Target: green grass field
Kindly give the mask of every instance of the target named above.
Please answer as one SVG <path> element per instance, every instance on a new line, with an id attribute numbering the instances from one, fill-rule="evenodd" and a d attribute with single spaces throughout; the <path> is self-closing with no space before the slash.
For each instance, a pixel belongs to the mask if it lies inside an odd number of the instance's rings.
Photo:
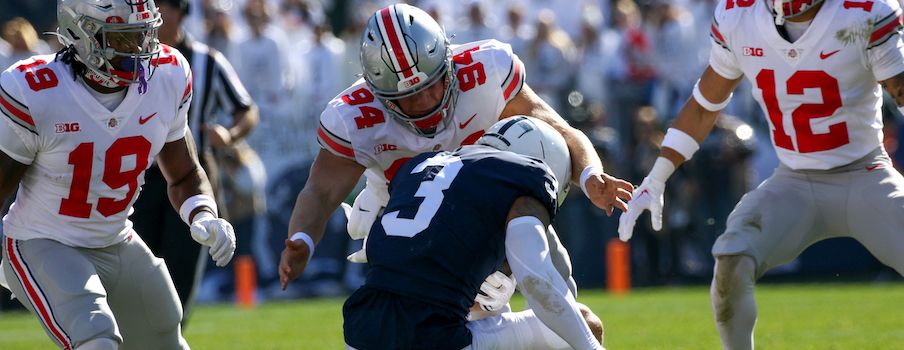
<path id="1" fill-rule="evenodd" d="M 756 333 L 756 344 L 758 349 L 904 349 L 904 283 L 871 284 L 851 284 L 764 284 L 757 287 L 759 318 Z M 343 349 L 341 306 L 345 299 L 317 299 L 266 303 L 251 311 L 238 309 L 231 305 L 205 305 L 197 308 L 183 335 L 194 349 Z M 626 296 L 612 296 L 601 290 L 581 290 L 578 299 L 593 309 L 605 324 L 605 345 L 609 350 L 632 349 L 721 349 L 709 304 L 708 287 L 636 289 Z M 0 349 L 6 350 L 54 348 L 35 318 L 28 313 L 9 312 L 0 314 Z M 523 305 L 523 299 L 517 293 L 512 305 Z"/>

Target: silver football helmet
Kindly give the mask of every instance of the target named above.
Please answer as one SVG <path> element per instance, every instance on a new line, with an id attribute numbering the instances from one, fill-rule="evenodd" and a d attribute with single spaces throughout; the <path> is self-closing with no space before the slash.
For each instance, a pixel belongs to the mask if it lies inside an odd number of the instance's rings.
<path id="1" fill-rule="evenodd" d="M 396 4 L 381 9 L 369 19 L 361 40 L 360 57 L 365 79 L 369 87 L 395 120 L 417 135 L 428 137 L 438 134 L 447 128 L 451 121 L 458 94 L 458 82 L 453 71 L 452 54 L 450 42 L 443 29 L 431 16 L 422 10 L 406 4 Z M 445 84 L 442 101 L 431 111 L 422 115 L 413 116 L 405 113 L 395 101 L 418 93 L 437 83 Z"/>
<path id="2" fill-rule="evenodd" d="M 488 129 L 485 134 L 477 140 L 476 144 L 489 146 L 500 150 L 509 151 L 537 158 L 544 161 L 551 169 L 557 180 L 557 189 L 558 205 L 562 204 L 570 188 L 571 168 L 571 162 L 570 153 L 564 138 L 559 132 L 550 125 L 542 120 L 526 116 L 513 116 L 499 121 Z"/>
<path id="3" fill-rule="evenodd" d="M 823 1 L 824 0 L 764 0 L 766 5 L 772 13 L 775 18 L 776 25 L 782 25 L 785 18 L 791 18 L 799 15 L 807 11 L 807 10 Z M 777 11 L 778 7 L 782 9 L 782 11 Z"/>
<path id="4" fill-rule="evenodd" d="M 144 62 L 158 54 L 160 49 L 157 33 L 162 21 L 154 0 L 58 0 L 58 19 L 59 27 L 56 33 L 61 44 L 73 50 L 76 59 L 87 66 L 86 77 L 107 87 L 123 86 L 134 83 L 146 83 L 152 74 L 145 75 Z"/>

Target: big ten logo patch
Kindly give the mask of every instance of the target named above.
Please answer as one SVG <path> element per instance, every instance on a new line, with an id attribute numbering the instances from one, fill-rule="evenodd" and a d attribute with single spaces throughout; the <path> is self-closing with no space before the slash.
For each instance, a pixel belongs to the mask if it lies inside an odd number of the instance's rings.
<path id="1" fill-rule="evenodd" d="M 396 145 L 388 144 L 379 144 L 374 147 L 374 154 L 379 154 L 385 151 L 394 151 L 398 149 Z"/>
<path id="2" fill-rule="evenodd" d="M 743 56 L 748 56 L 763 57 L 764 53 L 763 49 L 761 48 L 745 47 L 742 48 L 743 54 Z"/>
<path id="3" fill-rule="evenodd" d="M 55 132 L 58 133 L 63 133 L 76 132 L 80 131 L 80 128 L 78 123 L 58 123 L 56 124 L 55 125 Z"/>

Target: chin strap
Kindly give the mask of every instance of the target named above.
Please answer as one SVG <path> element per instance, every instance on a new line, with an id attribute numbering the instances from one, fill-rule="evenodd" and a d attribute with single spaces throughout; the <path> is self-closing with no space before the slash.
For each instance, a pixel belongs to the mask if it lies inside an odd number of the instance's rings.
<path id="1" fill-rule="evenodd" d="M 140 63 L 140 61 L 127 57 L 122 60 L 121 64 L 125 70 L 119 70 L 109 69 L 109 74 L 103 74 L 93 69 L 89 68 L 85 75 L 86 78 L 107 88 L 113 88 L 121 86 L 127 86 L 131 84 L 127 81 L 137 81 L 139 85 L 138 91 L 141 95 L 147 92 L 147 81 L 144 67 Z"/>
<path id="2" fill-rule="evenodd" d="M 775 15 L 775 24 L 778 25 L 783 25 L 784 21 L 784 17 L 783 0 L 773 0 L 773 8 Z"/>

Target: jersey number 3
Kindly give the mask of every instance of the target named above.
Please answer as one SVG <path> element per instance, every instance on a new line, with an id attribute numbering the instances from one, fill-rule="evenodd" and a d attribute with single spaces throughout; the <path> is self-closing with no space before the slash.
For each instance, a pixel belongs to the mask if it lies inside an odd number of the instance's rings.
<path id="1" fill-rule="evenodd" d="M 462 167 L 461 158 L 445 154 L 441 154 L 427 159 L 419 164 L 412 170 L 411 174 L 426 172 L 414 196 L 424 199 L 417 209 L 416 215 L 412 218 L 399 217 L 400 211 L 396 210 L 383 215 L 381 221 L 387 236 L 413 237 L 427 228 L 443 202 L 444 196 L 443 190 L 448 189 Z"/>
<path id="2" fill-rule="evenodd" d="M 103 197 L 98 199 L 97 208 L 98 212 L 106 217 L 119 213 L 127 209 L 138 187 L 138 176 L 147 168 L 151 145 L 143 136 L 133 136 L 125 138 L 117 139 L 105 153 L 104 171 L 102 181 L 112 189 L 117 189 L 127 185 L 129 190 L 125 198 L 119 200 Z M 89 188 L 91 182 L 94 153 L 94 142 L 80 143 L 69 155 L 69 164 L 73 165 L 73 175 L 68 198 L 62 198 L 59 214 L 79 218 L 87 218 L 91 215 L 92 204 L 88 202 Z M 123 159 L 134 155 L 136 163 L 134 169 L 122 171 Z"/>
<path id="3" fill-rule="evenodd" d="M 828 117 L 834 114 L 836 110 L 843 106 L 839 91 L 838 81 L 823 71 L 797 71 L 786 81 L 786 90 L 789 95 L 804 95 L 804 89 L 813 88 L 820 89 L 823 101 L 821 104 L 802 104 L 791 113 L 792 123 L 797 141 L 797 151 L 801 153 L 807 153 L 831 150 L 849 143 L 849 138 L 846 121 L 828 126 L 828 133 L 814 134 L 811 123 L 813 119 Z M 773 137 L 775 146 L 794 151 L 795 148 L 791 138 L 786 131 L 783 122 L 784 115 L 779 106 L 776 90 L 775 74 L 773 70 L 764 69 L 756 77 L 757 86 L 762 90 L 763 98 L 769 118 L 773 127 Z"/>

